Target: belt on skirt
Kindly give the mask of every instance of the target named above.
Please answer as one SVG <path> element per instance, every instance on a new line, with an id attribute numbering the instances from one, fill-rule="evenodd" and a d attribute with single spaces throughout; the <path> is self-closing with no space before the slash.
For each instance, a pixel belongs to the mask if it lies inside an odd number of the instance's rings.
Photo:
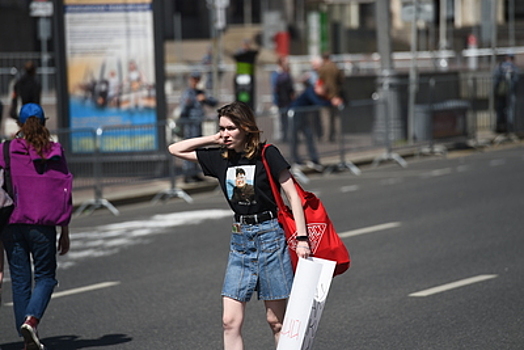
<path id="1" fill-rule="evenodd" d="M 260 213 L 249 215 L 243 215 L 235 214 L 234 219 L 238 222 L 242 224 L 257 224 L 276 218 L 276 214 L 275 214 L 271 211 L 265 211 Z"/>

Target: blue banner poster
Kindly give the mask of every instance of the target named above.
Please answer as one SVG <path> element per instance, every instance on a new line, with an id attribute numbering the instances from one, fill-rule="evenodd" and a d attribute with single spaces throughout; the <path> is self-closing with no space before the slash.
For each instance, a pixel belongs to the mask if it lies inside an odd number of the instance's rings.
<path id="1" fill-rule="evenodd" d="M 66 56 L 68 82 L 70 125 L 72 132 L 72 151 L 76 153 L 92 153 L 97 146 L 100 152 L 130 152 L 153 151 L 158 149 L 157 116 L 155 86 L 155 53 L 153 13 L 152 0 L 64 0 Z"/>

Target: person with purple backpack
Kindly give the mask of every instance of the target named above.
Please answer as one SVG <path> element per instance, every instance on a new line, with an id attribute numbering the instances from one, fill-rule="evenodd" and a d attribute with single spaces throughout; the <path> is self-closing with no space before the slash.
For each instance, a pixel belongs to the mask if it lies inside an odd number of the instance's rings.
<path id="1" fill-rule="evenodd" d="M 1 240 L 4 246 L 10 271 L 16 328 L 19 334 L 24 340 L 26 350 L 40 350 L 45 349 L 38 336 L 37 327 L 44 314 L 56 284 L 57 252 L 62 255 L 67 253 L 70 246 L 69 231 L 68 227 L 72 212 L 72 176 L 69 171 L 62 146 L 58 143 L 51 141 L 50 132 L 45 126 L 46 119 L 41 105 L 30 103 L 22 106 L 18 121 L 20 128 L 14 140 L 10 140 L 7 165 L 10 169 L 14 207 L 7 226 L 1 233 Z M 0 151 L 0 166 L 6 170 L 6 159 Z M 57 226 L 61 226 L 61 232 L 57 242 Z M 34 286 L 31 285 L 34 277 Z"/>

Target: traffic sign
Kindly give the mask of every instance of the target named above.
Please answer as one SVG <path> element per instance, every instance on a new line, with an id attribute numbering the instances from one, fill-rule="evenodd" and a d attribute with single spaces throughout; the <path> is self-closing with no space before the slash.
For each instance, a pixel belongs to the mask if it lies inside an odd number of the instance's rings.
<path id="1" fill-rule="evenodd" d="M 33 17 L 51 17 L 53 14 L 53 3 L 49 1 L 32 1 L 30 4 L 30 16 Z"/>
<path id="2" fill-rule="evenodd" d="M 431 22 L 435 19 L 434 10 L 434 5 L 430 3 L 419 3 L 417 6 L 416 20 L 421 20 L 427 22 Z M 401 19 L 406 22 L 412 22 L 415 10 L 415 6 L 412 4 L 403 4 L 401 12 Z"/>

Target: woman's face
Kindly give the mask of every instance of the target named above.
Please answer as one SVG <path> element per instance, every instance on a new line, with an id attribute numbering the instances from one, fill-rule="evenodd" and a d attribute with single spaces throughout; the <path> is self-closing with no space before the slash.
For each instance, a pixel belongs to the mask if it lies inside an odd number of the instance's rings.
<path id="1" fill-rule="evenodd" d="M 244 151 L 245 147 L 246 137 L 247 133 L 232 122 L 230 118 L 225 116 L 221 116 L 219 120 L 219 127 L 220 135 L 222 139 L 224 144 L 228 149 L 232 149 L 239 153 Z"/>

